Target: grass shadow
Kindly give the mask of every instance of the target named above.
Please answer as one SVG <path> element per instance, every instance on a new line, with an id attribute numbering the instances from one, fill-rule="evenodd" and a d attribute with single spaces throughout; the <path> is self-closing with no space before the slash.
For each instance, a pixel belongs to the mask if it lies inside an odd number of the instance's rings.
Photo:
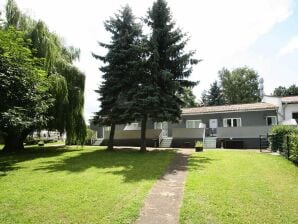
<path id="1" fill-rule="evenodd" d="M 212 159 L 208 157 L 201 155 L 197 155 L 195 156 L 191 156 L 188 160 L 188 170 L 192 171 L 193 170 L 201 170 L 205 169 L 207 163 L 208 164 L 209 164 L 214 161 L 219 160 L 217 159 Z"/>
<path id="2" fill-rule="evenodd" d="M 0 178 L 1 176 L 5 176 L 9 173 L 8 172 L 19 169 L 20 167 L 15 164 L 17 164 L 22 162 L 29 161 L 41 158 L 46 158 L 55 157 L 61 155 L 65 153 L 74 151 L 78 151 L 80 149 L 67 148 L 69 147 L 63 146 L 53 146 L 41 147 L 35 146 L 37 147 L 32 147 L 26 148 L 23 150 L 19 152 L 15 153 L 0 152 Z"/>
<path id="3" fill-rule="evenodd" d="M 142 180 L 147 180 L 156 179 L 165 168 L 165 161 L 170 159 L 168 157 L 174 157 L 175 151 L 171 150 L 155 150 L 144 153 L 140 153 L 139 150 L 135 149 L 124 148 L 120 149 L 119 148 L 113 151 L 99 150 L 82 150 L 74 156 L 67 157 L 56 161 L 45 161 L 37 168 L 34 170 L 40 170 L 48 172 L 63 172 L 78 173 L 83 172 L 91 168 L 95 168 L 100 172 L 110 174 L 123 176 L 123 182 L 134 182 Z"/>

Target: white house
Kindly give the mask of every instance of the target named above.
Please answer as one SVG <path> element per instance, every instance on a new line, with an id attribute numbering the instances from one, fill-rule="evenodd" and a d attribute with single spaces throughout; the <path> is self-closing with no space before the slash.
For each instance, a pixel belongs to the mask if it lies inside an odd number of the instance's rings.
<path id="1" fill-rule="evenodd" d="M 268 103 L 278 106 L 278 123 L 282 124 L 297 125 L 298 123 L 298 96 L 281 97 L 269 96 L 264 96 L 262 101 Z"/>

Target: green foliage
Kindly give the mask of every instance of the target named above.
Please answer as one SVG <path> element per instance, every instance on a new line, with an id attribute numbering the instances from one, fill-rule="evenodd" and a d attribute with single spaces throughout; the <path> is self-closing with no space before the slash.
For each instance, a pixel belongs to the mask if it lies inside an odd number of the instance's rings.
<path id="1" fill-rule="evenodd" d="M 281 86 L 280 86 L 276 88 L 275 89 L 273 93 L 274 96 L 282 96 L 280 97 L 289 96 L 297 96 L 298 94 L 298 86 L 297 86 L 294 84 L 292 85 L 288 88 Z"/>
<path id="2" fill-rule="evenodd" d="M 291 135 L 292 134 L 298 134 L 298 130 L 297 127 L 293 126 L 283 125 L 275 125 L 277 126 L 273 126 L 271 130 L 272 137 L 270 139 L 271 147 L 273 151 L 282 151 L 280 152 L 286 151 L 287 147 L 286 137 Z"/>
<path id="3" fill-rule="evenodd" d="M 183 103 L 183 105 L 182 106 L 186 108 L 195 107 L 199 106 L 198 105 L 198 103 L 196 101 L 196 96 L 193 94 L 192 89 L 193 88 L 189 88 L 185 87 L 183 92 L 179 95 L 179 97 Z"/>
<path id="4" fill-rule="evenodd" d="M 101 103 L 100 111 L 97 114 L 95 120 L 99 121 L 101 124 L 110 125 L 113 123 L 128 123 L 131 119 L 131 115 L 127 111 L 128 91 L 133 88 L 135 88 L 136 81 L 139 79 L 136 74 L 138 67 L 142 62 L 140 56 L 141 51 L 140 47 L 142 35 L 141 25 L 135 22 L 135 18 L 129 6 L 126 6 L 117 14 L 105 22 L 105 29 L 112 34 L 111 41 L 109 44 L 100 43 L 100 45 L 108 50 L 107 54 L 105 56 L 101 56 L 94 54 L 92 55 L 97 59 L 102 61 L 106 64 L 99 69 L 103 72 L 103 78 L 104 80 L 97 91 L 100 95 L 99 99 Z"/>
<path id="5" fill-rule="evenodd" d="M 90 145 L 91 145 L 91 140 L 94 139 L 95 135 L 96 137 L 96 132 L 93 130 L 89 128 L 85 129 L 87 130 L 86 139 L 85 140 L 85 144 Z"/>
<path id="6" fill-rule="evenodd" d="M 219 86 L 217 81 L 214 81 L 210 86 L 209 92 L 205 91 L 202 93 L 202 102 L 204 106 L 208 106 L 221 105 L 225 104 L 224 96 L 222 90 L 220 86 Z"/>
<path id="7" fill-rule="evenodd" d="M 188 40 L 187 35 L 177 28 L 175 28 L 171 13 L 166 1 L 162 0 L 157 0 L 149 10 L 148 15 L 145 21 L 146 23 L 152 31 L 150 36 L 148 45 L 149 55 L 148 63 L 149 67 L 149 73 L 144 75 L 145 77 L 140 81 L 148 81 L 142 84 L 143 96 L 147 97 L 142 101 L 146 106 L 143 114 L 148 113 L 153 120 L 162 121 L 177 121 L 182 113 L 180 109 L 185 103 L 178 97 L 181 95 L 187 94 L 188 88 L 193 87 L 198 83 L 186 79 L 192 74 L 192 66 L 198 63 L 198 60 L 193 58 L 195 51 L 186 52 L 185 49 Z M 150 107 L 149 111 L 146 107 Z"/>
<path id="8" fill-rule="evenodd" d="M 258 87 L 259 83 L 258 79 L 259 77 L 256 71 L 247 67 L 240 67 L 242 68 L 237 68 L 230 71 L 224 68 L 219 72 L 219 76 L 222 87 L 224 98 L 227 104 L 254 103 L 260 101 L 259 91 Z"/>
<path id="9" fill-rule="evenodd" d="M 66 47 L 60 37 L 54 33 L 50 32 L 46 24 L 41 21 L 37 21 L 33 20 L 19 10 L 14 0 L 8 0 L 6 7 L 6 18 L 5 29 L 8 30 L 11 26 L 18 30 L 23 31 L 25 36 L 28 37 L 28 51 L 33 55 L 40 68 L 46 71 L 46 78 L 49 86 L 48 93 L 55 99 L 54 102 L 48 110 L 46 116 L 50 121 L 43 127 L 50 129 L 56 129 L 62 132 L 67 131 L 67 144 L 76 144 L 84 142 L 84 139 L 86 135 L 86 126 L 83 116 L 85 75 L 73 65 L 74 60 L 79 59 L 80 50 L 73 47 Z M 20 53 L 26 54 L 25 49 Z"/>
<path id="10" fill-rule="evenodd" d="M 0 30 L 0 83 L 1 87 L 0 98 L 0 111 L 1 115 L 0 120 L 0 129 L 6 135 L 11 132 L 20 133 L 26 129 L 43 125 L 46 121 L 45 115 L 53 100 L 48 93 L 48 85 L 45 73 L 39 65 L 39 59 L 34 58 L 29 47 L 29 43 L 25 38 L 24 32 L 18 31 L 11 27 L 6 30 Z"/>
<path id="11" fill-rule="evenodd" d="M 298 132 L 294 133 L 293 133 L 289 135 L 289 141 L 290 153 L 290 157 L 289 159 L 291 160 L 297 164 L 298 164 Z"/>

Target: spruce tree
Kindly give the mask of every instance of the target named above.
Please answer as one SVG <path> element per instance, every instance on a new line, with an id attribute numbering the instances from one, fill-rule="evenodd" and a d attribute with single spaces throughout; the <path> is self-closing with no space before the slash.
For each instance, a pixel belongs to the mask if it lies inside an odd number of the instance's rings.
<path id="1" fill-rule="evenodd" d="M 147 68 L 140 74 L 142 77 L 139 84 L 139 90 L 135 97 L 135 101 L 140 103 L 141 107 L 138 107 L 137 103 L 134 104 L 137 111 L 137 117 L 142 120 L 141 131 L 141 151 L 146 151 L 146 124 L 149 117 L 154 121 L 170 121 L 175 122 L 180 118 L 181 112 L 181 108 L 184 102 L 180 99 L 179 95 L 185 93 L 185 87 L 192 87 L 196 85 L 196 82 L 186 80 L 190 75 L 192 71 L 192 65 L 197 63 L 198 61 L 192 58 L 195 52 L 185 52 L 184 49 L 187 43 L 187 36 L 180 29 L 176 28 L 171 15 L 170 9 L 165 0 L 157 0 L 149 10 L 145 22 L 152 31 L 148 43 L 148 59 Z"/>
<path id="2" fill-rule="evenodd" d="M 129 104 L 128 101 L 128 95 L 127 93 L 129 89 L 133 88 L 136 82 L 135 77 L 135 72 L 137 67 L 140 66 L 140 47 L 142 36 L 142 32 L 141 25 L 137 23 L 132 11 L 129 6 L 125 6 L 119 13 L 105 22 L 105 29 L 112 34 L 111 41 L 109 44 L 101 43 L 99 45 L 109 50 L 105 56 L 101 56 L 94 54 L 92 55 L 97 59 L 102 61 L 106 64 L 99 69 L 103 72 L 103 78 L 104 80 L 97 91 L 100 95 L 101 109 L 96 113 L 95 122 L 111 126 L 108 146 L 108 150 L 112 150 L 113 146 L 115 129 L 116 124 L 127 123 L 132 122 L 132 117 L 127 108 Z"/>
<path id="3" fill-rule="evenodd" d="M 214 81 L 210 86 L 210 88 L 208 92 L 206 91 L 203 92 L 202 97 L 202 101 L 205 107 L 206 106 L 210 106 L 221 105 L 225 104 L 225 103 L 222 91 L 220 86 L 219 86 L 217 81 Z"/>

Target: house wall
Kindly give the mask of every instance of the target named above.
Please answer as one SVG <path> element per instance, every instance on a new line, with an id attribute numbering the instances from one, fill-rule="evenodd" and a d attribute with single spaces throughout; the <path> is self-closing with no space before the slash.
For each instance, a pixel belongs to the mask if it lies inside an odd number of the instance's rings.
<path id="1" fill-rule="evenodd" d="M 278 123 L 282 122 L 284 119 L 284 111 L 282 107 L 282 104 L 281 97 L 268 96 L 264 96 L 262 100 L 262 102 L 264 102 L 272 104 L 278 107 Z"/>
<path id="2" fill-rule="evenodd" d="M 172 125 L 173 128 L 186 128 L 186 120 L 202 120 L 203 123 L 206 124 L 206 128 L 209 128 L 209 120 L 212 119 L 218 119 L 218 127 L 223 127 L 223 119 L 226 118 L 241 118 L 242 127 L 243 126 L 266 126 L 266 117 L 269 116 L 276 116 L 276 111 L 274 110 L 269 110 L 265 111 L 261 111 L 243 112 L 218 113 L 214 114 L 194 115 L 183 115 L 181 121 L 181 122 Z"/>
<path id="3" fill-rule="evenodd" d="M 271 128 L 272 127 L 266 126 L 248 126 L 246 127 L 236 127 L 226 128 L 222 127 L 218 128 L 217 133 L 217 137 L 220 138 L 259 138 L 260 135 L 266 135 L 270 132 Z"/>
<path id="4" fill-rule="evenodd" d="M 285 120 L 289 120 L 292 119 L 292 113 L 298 112 L 298 104 L 287 104 L 285 105 L 284 106 L 284 110 Z"/>

